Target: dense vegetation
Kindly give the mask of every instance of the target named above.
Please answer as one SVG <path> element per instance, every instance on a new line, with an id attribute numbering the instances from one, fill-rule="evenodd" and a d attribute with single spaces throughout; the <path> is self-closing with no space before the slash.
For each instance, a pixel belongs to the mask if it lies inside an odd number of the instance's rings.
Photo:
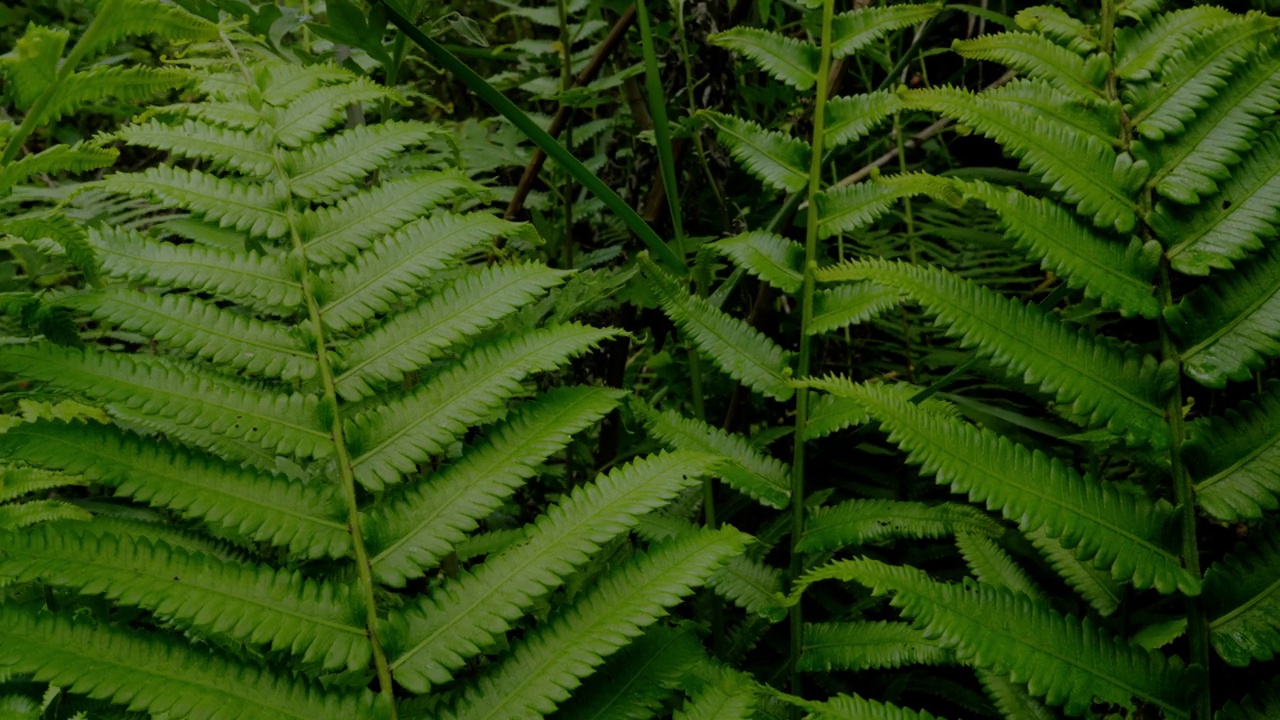
<path id="1" fill-rule="evenodd" d="M 96 0 L 4 8 L 0 153 L 0 713 L 4 718 L 665 718 L 1261 720 L 1280 717 L 1280 378 L 1280 26 L 1275 10 L 1142 0 L 1052 5 L 781 1 L 630 3 L 599 0 L 254 3 L 242 0 Z"/>

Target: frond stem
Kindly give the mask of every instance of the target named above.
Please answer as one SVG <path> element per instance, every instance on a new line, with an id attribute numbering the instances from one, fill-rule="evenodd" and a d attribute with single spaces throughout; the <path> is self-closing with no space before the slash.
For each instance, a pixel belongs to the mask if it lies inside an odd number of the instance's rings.
<path id="1" fill-rule="evenodd" d="M 820 45 L 820 61 L 816 84 L 816 97 L 813 114 L 812 152 L 809 175 L 804 277 L 801 301 L 801 321 L 796 378 L 802 379 L 808 376 L 811 364 L 812 344 L 808 329 L 812 323 L 816 278 L 819 222 L 817 197 L 822 188 L 823 144 L 825 129 L 825 106 L 828 99 L 834 0 L 823 0 Z M 791 524 L 790 582 L 794 584 L 803 572 L 803 553 L 798 547 L 803 535 L 805 517 L 804 486 L 805 456 L 804 430 L 807 424 L 809 407 L 809 390 L 803 386 L 796 390 L 796 412 L 790 500 Z M 800 602 L 790 607 L 790 689 L 793 694 L 802 695 L 799 661 L 803 645 L 803 619 Z"/>

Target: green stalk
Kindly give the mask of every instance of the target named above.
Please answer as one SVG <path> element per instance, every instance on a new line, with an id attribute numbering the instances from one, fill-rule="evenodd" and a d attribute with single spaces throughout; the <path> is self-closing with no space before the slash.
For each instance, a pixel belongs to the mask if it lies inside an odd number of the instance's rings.
<path id="1" fill-rule="evenodd" d="M 689 273 L 683 261 L 628 204 L 510 100 L 442 46 L 430 38 L 405 17 L 393 0 L 371 0 L 386 6 L 389 20 L 415 44 L 425 51 L 431 58 L 457 77 L 472 92 L 506 118 L 550 157 L 557 161 L 572 176 L 616 214 L 624 223 L 670 271 L 681 277 Z"/>
<path id="2" fill-rule="evenodd" d="M 831 39 L 835 0 L 823 0 L 820 41 L 820 63 L 817 75 L 813 125 L 811 162 L 809 175 L 804 277 L 801 300 L 801 319 L 797 379 L 805 379 L 810 373 L 812 343 L 808 329 L 812 323 L 818 253 L 818 233 L 819 219 L 816 199 L 822 188 L 823 147 L 825 128 L 825 108 L 828 98 L 828 80 L 831 62 Z M 807 424 L 809 405 L 809 389 L 801 386 L 796 393 L 796 416 L 793 443 L 794 449 L 791 480 L 791 536 L 790 579 L 793 584 L 803 572 L 802 553 L 797 547 L 803 536 L 805 515 L 804 488 L 805 454 L 804 429 Z M 790 608 L 790 648 L 791 692 L 798 696 L 802 695 L 799 661 L 803 642 L 803 620 L 800 602 Z"/>

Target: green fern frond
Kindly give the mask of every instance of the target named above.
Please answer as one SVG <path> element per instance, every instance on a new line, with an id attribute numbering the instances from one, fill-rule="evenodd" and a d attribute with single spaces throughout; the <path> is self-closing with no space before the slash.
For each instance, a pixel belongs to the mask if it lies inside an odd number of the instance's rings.
<path id="1" fill-rule="evenodd" d="M 796 242 L 766 231 L 752 231 L 711 243 L 708 247 L 733 260 L 739 267 L 782 291 L 793 294 L 799 291 L 803 283 L 803 271 L 804 247 Z"/>
<path id="2" fill-rule="evenodd" d="M 1235 17 L 1234 21 L 1198 35 L 1162 63 L 1160 82 L 1134 86 L 1125 93 L 1125 100 L 1133 106 L 1132 123 L 1137 132 L 1150 140 L 1158 141 L 1185 131 L 1185 124 L 1194 118 L 1218 93 L 1227 82 L 1231 73 L 1253 55 L 1261 35 L 1274 32 L 1277 21 L 1262 15 Z"/>
<path id="3" fill-rule="evenodd" d="M 1098 47 L 1093 28 L 1082 21 L 1069 15 L 1065 10 L 1055 6 L 1034 6 L 1019 11 L 1014 18 L 1016 25 L 1024 30 L 1038 32 L 1060 44 L 1073 52 L 1080 54 L 1091 52 Z"/>
<path id="4" fill-rule="evenodd" d="M 967 494 L 971 502 L 983 502 L 1025 528 L 1040 527 L 1076 551 L 1078 556 L 1110 568 L 1114 577 L 1127 580 L 1140 588 L 1154 587 L 1165 594 L 1178 590 L 1190 595 L 1199 592 L 1199 581 L 1181 566 L 1178 556 L 1164 546 L 1173 509 L 1079 474 L 1060 461 L 984 429 L 921 409 L 898 394 L 873 385 L 862 385 L 850 396 L 862 402 L 889 433 L 889 440 L 909 453 L 907 463 L 920 465 L 922 474 L 934 474 L 939 483 L 950 485 L 952 492 Z"/>
<path id="5" fill-rule="evenodd" d="M 13 501 L 29 494 L 65 488 L 83 486 L 87 484 L 83 478 L 42 468 L 19 466 L 5 464 L 0 466 L 0 503 Z"/>
<path id="6" fill-rule="evenodd" d="M 647 630 L 644 635 L 611 658 L 553 717 L 559 720 L 649 720 L 657 714 L 660 704 L 671 692 L 670 688 L 696 663 L 706 659 L 706 652 L 690 629 L 655 625 Z"/>
<path id="7" fill-rule="evenodd" d="M 526 480 L 533 476 L 540 464 L 569 443 L 571 436 L 596 422 L 614 408 L 622 397 L 620 392 L 599 388 L 575 387 L 554 389 L 523 405 L 449 466 L 406 490 L 404 494 L 372 509 L 364 526 L 373 572 L 381 583 L 400 588 L 411 578 L 417 577 L 443 557 Z"/>
<path id="8" fill-rule="evenodd" d="M 1268 249 L 1251 257 L 1248 264 L 1235 273 L 1221 273 L 1183 297 L 1179 303 L 1164 310 L 1171 330 L 1179 337 L 1184 373 L 1206 387 L 1222 388 L 1230 381 L 1247 380 L 1270 359 L 1280 355 L 1280 247 L 1273 243 Z"/>
<path id="9" fill-rule="evenodd" d="M 1011 681 L 1008 677 L 983 670 L 976 670 L 976 675 L 1004 720 L 1057 720 L 1058 716 L 1029 695 L 1025 686 Z"/>
<path id="10" fill-rule="evenodd" d="M 1086 298 L 1098 298 L 1104 307 L 1120 311 L 1122 315 L 1155 318 L 1159 312 L 1159 304 L 1154 294 L 1153 281 L 1160 254 L 1159 245 L 1144 246 L 1135 237 L 1128 249 L 1111 239 L 1102 238 L 1055 202 L 1025 194 L 1015 188 L 1004 188 L 976 180 L 958 184 L 966 197 L 976 198 L 1001 215 L 1016 249 L 1041 262 L 1041 267 L 1063 277 L 1070 287 L 1083 289 Z"/>
<path id="11" fill-rule="evenodd" d="M 1039 384 L 1040 391 L 1053 393 L 1060 404 L 1070 406 L 1076 416 L 1124 435 L 1129 443 L 1149 442 L 1157 449 L 1167 448 L 1169 439 L 1160 398 L 1166 378 L 1156 360 L 1119 347 L 1098 336 L 1070 327 L 1044 312 L 960 278 L 947 271 L 873 259 L 853 261 L 818 270 L 818 280 L 828 282 L 869 280 L 905 291 L 951 336 L 960 339 L 962 347 L 977 346 L 977 353 L 1015 379 Z"/>
<path id="12" fill-rule="evenodd" d="M 520 642 L 498 666 L 467 687 L 456 707 L 441 715 L 442 720 L 534 720 L 552 711 L 586 675 L 655 620 L 732 557 L 742 552 L 746 537 L 730 527 L 718 530 L 705 530 L 658 545 L 613 569 L 586 593 Z"/>
<path id="13" fill-rule="evenodd" d="M 874 560 L 862 559 L 833 562 L 839 569 L 830 576 L 856 581 L 879 593 L 894 592 L 892 603 L 932 640 L 955 650 L 959 659 L 1028 685 L 1032 693 L 1054 706 L 1062 705 L 1069 715 L 1082 715 L 1096 699 L 1132 708 L 1132 697 L 1156 706 L 1172 718 L 1187 718 L 1186 701 L 1204 678 L 1155 652 L 1146 651 L 1111 635 L 1088 619 L 1060 615 L 1013 591 L 988 585 L 936 583 L 914 568 L 889 566 Z"/>
<path id="14" fill-rule="evenodd" d="M 984 92 L 982 97 L 995 102 L 1007 112 L 1014 113 L 1038 112 L 1050 116 L 1073 132 L 1094 137 L 1108 144 L 1114 144 L 1116 136 L 1120 133 L 1122 105 L 1118 102 L 1088 104 L 1068 96 L 1044 80 L 1017 79 L 998 87 Z"/>
<path id="15" fill-rule="evenodd" d="M 61 247 L 67 258 L 82 274 L 86 282 L 94 286 L 102 286 L 101 270 L 96 252 L 89 240 L 84 226 L 61 213 L 55 211 L 30 214 L 0 220 L 0 233 L 5 233 L 31 241 L 47 238 Z"/>
<path id="16" fill-rule="evenodd" d="M 47 523 L 62 521 L 84 522 L 93 518 L 92 514 L 75 505 L 55 499 L 29 498 L 14 503 L 0 504 L 0 530 L 7 531 L 19 530 Z"/>
<path id="17" fill-rule="evenodd" d="M 1098 614 L 1104 617 L 1111 615 L 1119 609 L 1125 588 L 1114 579 L 1109 571 L 1098 568 L 1095 563 L 1081 560 L 1073 550 L 1067 549 L 1060 540 L 1047 534 L 1042 527 L 1024 533 L 1049 564 L 1075 591 L 1081 595 Z"/>
<path id="18" fill-rule="evenodd" d="M 285 94 L 282 101 L 287 103 L 271 124 L 274 141 L 288 147 L 297 148 L 313 141 L 322 133 L 345 115 L 345 108 L 350 104 L 397 98 L 395 92 L 364 77 L 344 72 L 346 82 L 308 90 L 294 97 Z"/>
<path id="19" fill-rule="evenodd" d="M 852 324 L 862 324 L 901 304 L 902 294 L 899 290 L 870 282 L 843 284 L 834 288 L 819 290 L 814 295 L 813 316 L 806 330 L 812 336 L 839 329 Z"/>
<path id="20" fill-rule="evenodd" d="M 728 374 L 756 391 L 779 400 L 789 399 L 795 391 L 789 383 L 791 354 L 743 321 L 727 314 L 712 305 L 706 299 L 689 294 L 676 280 L 645 257 L 640 260 L 641 267 L 651 282 L 649 288 L 657 297 L 663 309 L 703 352 Z"/>
<path id="21" fill-rule="evenodd" d="M 219 29 L 217 25 L 189 12 L 182 11 L 179 7 L 154 0 L 105 0 L 96 7 L 97 13 L 108 17 L 110 21 L 104 24 L 100 32 L 82 41 L 82 47 L 89 54 L 105 49 L 127 37 L 152 35 L 171 41 L 180 40 L 193 41 L 212 40 L 217 38 Z"/>
<path id="22" fill-rule="evenodd" d="M 289 171 L 291 191 L 297 196 L 310 199 L 336 192 L 346 185 L 358 181 L 393 157 L 407 148 L 421 144 L 439 132 L 436 128 L 422 123 L 389 121 L 373 125 L 360 125 L 321 142 L 305 146 L 301 149 Z"/>
<path id="23" fill-rule="evenodd" d="M 1205 575 L 1204 600 L 1209 617 L 1209 639 L 1219 656 L 1230 665 L 1244 667 L 1254 661 L 1269 662 L 1280 650 L 1280 575 L 1280 534 L 1270 528 L 1238 547 L 1236 551 L 1210 566 Z"/>
<path id="24" fill-rule="evenodd" d="M 160 295 L 114 286 L 91 294 L 75 296 L 65 301 L 69 306 L 87 311 L 94 319 L 156 340 L 172 348 L 182 350 L 194 356 L 253 375 L 279 379 L 287 382 L 312 379 L 319 372 L 315 352 L 308 349 L 301 338 L 286 326 L 268 322 L 186 295 Z"/>
<path id="25" fill-rule="evenodd" d="M 387 708 L 368 690 L 339 691 L 256 668 L 155 636 L 80 622 L 0 602 L 0 665 L 14 672 L 30 673 L 36 681 L 58 685 L 72 692 L 125 705 L 131 710 L 185 717 L 194 720 L 278 720 L 285 717 L 306 720 L 329 717 L 375 720 L 387 717 Z"/>
<path id="26" fill-rule="evenodd" d="M 406 225 L 389 237 L 376 241 L 349 264 L 335 268 L 325 275 L 330 288 L 321 310 L 323 322 L 331 330 L 341 332 L 371 321 L 417 292 L 420 285 L 434 274 L 448 267 L 451 261 L 501 236 L 515 234 L 520 226 L 484 213 L 462 215 L 439 213 Z"/>
<path id="27" fill-rule="evenodd" d="M 1187 465 L 1196 481 L 1196 503 L 1210 516 L 1225 522 L 1263 518 L 1265 512 L 1280 509 L 1280 478 L 1274 470 L 1280 460 L 1280 383 L 1272 379 L 1266 384 L 1262 393 L 1220 415 L 1198 419 L 1188 425 L 1188 440 L 1184 452 Z"/>
<path id="28" fill-rule="evenodd" d="M 4 195 L 9 189 L 35 175 L 49 173 L 69 172 L 76 173 L 110 166 L 120 154 L 115 149 L 99 147 L 83 142 L 72 144 L 55 145 L 39 152 L 30 154 L 0 168 L 0 196 Z"/>
<path id="29" fill-rule="evenodd" d="M 1157 170 L 1150 182 L 1162 197 L 1186 205 L 1198 204 L 1202 197 L 1216 193 L 1221 182 L 1228 179 L 1232 168 L 1248 155 L 1268 118 L 1280 109 L 1280 43 L 1273 43 L 1269 50 L 1259 53 L 1256 60 L 1226 86 L 1208 107 L 1198 112 L 1185 131 L 1171 141 L 1158 144 L 1140 144 L 1134 149 Z"/>
<path id="30" fill-rule="evenodd" d="M 778 131 L 768 130 L 753 122 L 710 110 L 703 110 L 696 115 L 715 129 L 719 141 L 742 166 L 767 185 L 779 190 L 792 193 L 798 192 L 806 187 L 808 182 L 808 165 L 812 150 L 807 142 L 787 135 Z"/>
<path id="31" fill-rule="evenodd" d="M 737 673 L 723 673 L 719 678 L 703 687 L 672 715 L 672 720 L 749 720 L 755 717 L 757 693 L 755 686 L 742 675 Z"/>
<path id="32" fill-rule="evenodd" d="M 617 468 L 589 484 L 575 488 L 565 499 L 549 508 L 527 529 L 524 542 L 490 558 L 473 570 L 439 586 L 423 598 L 392 614 L 384 627 L 383 641 L 393 659 L 390 666 L 398 682 L 418 694 L 452 679 L 453 673 L 502 634 L 537 600 L 563 584 L 567 576 L 587 561 L 608 540 L 630 529 L 638 516 L 662 506 L 714 469 L 715 456 L 678 452 L 649 457 Z"/>
<path id="33" fill-rule="evenodd" d="M 955 196 L 949 181 L 919 173 L 907 173 L 893 176 L 883 177 L 876 181 L 859 183 L 830 189 L 816 196 L 819 219 L 818 237 L 822 239 L 864 228 L 896 205 L 900 199 L 918 194 L 931 194 L 951 197 Z"/>
<path id="34" fill-rule="evenodd" d="M 930 19 L 942 10 L 942 3 L 911 5 L 897 5 L 859 9 L 835 15 L 832 22 L 831 52 L 834 59 L 852 55 L 891 32 L 918 24 Z"/>
<path id="35" fill-rule="evenodd" d="M 142 538 L 85 535 L 74 531 L 74 525 L 16 534 L 3 538 L 4 554 L 0 559 L 0 575 L 22 582 L 35 580 L 87 594 L 98 594 L 122 604 L 139 607 L 205 633 L 220 634 L 297 655 L 303 663 L 315 663 L 325 669 L 361 669 L 368 664 L 372 649 L 365 634 L 363 604 L 348 586 L 327 584 L 304 578 L 301 574 L 235 561 L 224 561 Z"/>
<path id="36" fill-rule="evenodd" d="M 257 542 L 271 543 L 307 558 L 348 556 L 352 544 L 336 496 L 299 483 L 239 467 L 153 439 L 145 439 L 108 426 L 43 421 L 15 427 L 0 435 L 0 448 L 7 457 L 70 473 L 83 474 L 86 479 L 106 485 L 116 493 L 208 523 Z"/>
<path id="37" fill-rule="evenodd" d="M 374 239 L 396 230 L 450 198 L 464 191 L 479 194 L 483 189 L 460 171 L 451 169 L 443 171 L 425 173 L 412 177 L 386 181 L 377 186 L 343 198 L 333 205 L 304 211 L 298 221 L 308 259 L 319 266 L 345 261 L 369 247 Z"/>
<path id="38" fill-rule="evenodd" d="M 245 385 L 193 366 L 177 363 L 161 357 L 71 350 L 45 344 L 0 346 L 0 368 L 101 402 L 116 404 L 125 410 L 161 416 L 179 425 L 207 430 L 232 440 L 243 440 L 274 452 L 312 458 L 324 458 L 335 452 L 332 439 L 319 420 L 318 399 L 313 395 L 280 393 Z"/>
<path id="39" fill-rule="evenodd" d="M 1118 28 L 1116 32 L 1116 48 L 1115 71 L 1119 77 L 1132 81 L 1146 80 L 1161 68 L 1167 59 L 1205 30 L 1230 21 L 1233 16 L 1226 10 L 1217 6 L 1202 5 L 1161 14 L 1152 20 L 1135 27 Z"/>
<path id="40" fill-rule="evenodd" d="M 116 133 L 119 138 L 131 144 L 163 151 L 182 157 L 209 161 L 213 166 L 229 168 L 257 179 L 266 179 L 277 166 L 270 137 L 262 131 L 245 132 L 187 119 L 180 125 L 173 125 L 153 119 L 137 125 L 126 126 Z"/>
<path id="41" fill-rule="evenodd" d="M 1031 33 L 1007 32 L 954 41 L 951 48 L 962 56 L 971 59 L 998 62 L 1033 78 L 1041 79 L 1080 102 L 1092 103 L 1101 99 L 1099 86 L 1106 76 L 1107 66 L 1084 58 L 1045 36 Z"/>
<path id="42" fill-rule="evenodd" d="M 965 532 L 998 536 L 1004 529 L 980 511 L 968 506 L 946 503 L 935 505 L 918 502 L 867 499 L 853 499 L 828 507 L 818 507 L 810 512 L 802 536 L 795 548 L 808 552 L 837 550 L 841 548 L 901 538 L 919 539 L 934 538 Z"/>
<path id="43" fill-rule="evenodd" d="M 856 695 L 839 694 L 821 702 L 804 702 L 800 704 L 809 712 L 805 720 L 944 720 L 925 711 L 917 711 L 878 701 L 866 699 Z"/>
<path id="44" fill-rule="evenodd" d="M 343 347 L 344 358 L 337 369 L 336 390 L 344 399 L 355 400 L 375 394 L 377 388 L 402 380 L 405 374 L 426 366 L 441 355 L 442 351 L 461 344 L 483 332 L 563 281 L 567 273 L 533 263 L 496 265 L 461 276 L 408 309 L 389 317 L 386 321 Z"/>
<path id="45" fill-rule="evenodd" d="M 824 148 L 831 150 L 861 138 L 904 107 L 902 101 L 895 91 L 880 90 L 857 95 L 830 98 L 824 108 L 825 130 L 823 142 Z"/>
<path id="46" fill-rule="evenodd" d="M 25 111 L 31 108 L 37 99 L 54 85 L 63 52 L 70 38 L 70 32 L 63 28 L 52 28 L 31 24 L 9 52 L 0 57 L 0 63 L 10 81 L 8 88 L 18 108 Z"/>
<path id="47" fill-rule="evenodd" d="M 905 91 L 903 97 L 908 106 L 935 111 L 954 118 L 1004 146 L 1056 192 L 1099 227 L 1112 227 L 1120 233 L 1129 233 L 1136 225 L 1136 207 L 1128 195 L 1145 180 L 1145 164 L 1134 165 L 1127 155 L 1117 155 L 1113 148 L 1094 136 L 1082 134 L 1054 119 L 1033 114 L 1011 114 L 998 102 L 964 91 L 945 87 L 933 89 Z"/>
<path id="48" fill-rule="evenodd" d="M 928 639 L 918 630 L 906 623 L 879 621 L 861 621 L 815 624 L 805 624 L 803 646 L 799 664 L 801 670 L 812 672 L 828 672 L 842 670 L 892 669 L 912 665 L 937 665 L 954 663 L 955 659 L 951 653 Z"/>
<path id="49" fill-rule="evenodd" d="M 636 399 L 631 406 L 653 436 L 675 449 L 716 455 L 723 458 L 715 473 L 732 487 L 768 506 L 781 509 L 787 506 L 790 496 L 789 467 L 784 463 L 766 454 L 742 437 L 691 418 L 682 417 L 677 411 L 660 411 Z"/>
<path id="50" fill-rule="evenodd" d="M 1217 720 L 1268 720 L 1280 713 L 1280 682 L 1273 681 L 1262 687 L 1261 691 L 1240 702 L 1231 701 L 1216 716 Z"/>
<path id="51" fill-rule="evenodd" d="M 286 197 L 278 183 L 259 185 L 238 182 L 199 171 L 166 166 L 155 166 L 138 173 L 114 174 L 96 184 L 109 192 L 158 201 L 168 206 L 189 210 L 221 227 L 245 231 L 270 238 L 279 238 L 287 232 L 288 222 L 285 210 Z"/>
<path id="52" fill-rule="evenodd" d="M 415 471 L 417 464 L 440 452 L 521 390 L 521 381 L 530 374 L 554 369 L 566 360 L 589 351 L 618 332 L 570 323 L 536 330 L 486 343 L 473 349 L 413 391 L 348 420 L 347 431 L 356 480 L 373 491 L 401 482 L 405 474 Z"/>
<path id="53" fill-rule="evenodd" d="M 1265 134 L 1250 147 L 1247 159 L 1233 170 L 1230 178 L 1221 184 L 1220 191 L 1193 211 L 1182 212 L 1166 205 L 1157 206 L 1148 221 L 1167 247 L 1166 255 L 1174 269 L 1191 275 L 1206 275 L 1213 269 L 1229 269 L 1251 252 L 1264 247 L 1264 239 L 1272 237 L 1280 226 L 1274 211 L 1280 204 L 1280 133 L 1273 131 Z"/>
<path id="54" fill-rule="evenodd" d="M 130 102 L 152 98 L 160 93 L 186 86 L 191 80 L 191 73 L 185 69 L 111 66 L 96 66 L 69 75 L 53 89 L 40 117 L 42 123 L 53 123 L 83 107 L 109 97 L 116 102 Z"/>
<path id="55" fill-rule="evenodd" d="M 815 83 L 819 61 L 819 49 L 810 42 L 787 37 L 777 33 L 755 28 L 737 27 L 709 37 L 709 41 L 716 45 L 738 53 L 752 60 L 755 64 L 778 80 L 803 91 L 812 87 Z"/>
<path id="56" fill-rule="evenodd" d="M 1041 602 L 1045 600 L 1044 595 L 1039 588 L 1000 546 L 992 537 L 976 533 L 960 532 L 956 538 L 957 547 L 973 575 L 982 583 L 1006 588 Z"/>
<path id="57" fill-rule="evenodd" d="M 267 314 L 289 315 L 302 304 L 301 285 L 291 277 L 278 259 L 264 255 L 230 251 L 193 244 L 181 245 L 153 240 L 137 232 L 109 226 L 89 228 L 88 241 L 100 259 L 103 272 L 111 277 L 143 285 L 188 289 L 212 295 Z"/>

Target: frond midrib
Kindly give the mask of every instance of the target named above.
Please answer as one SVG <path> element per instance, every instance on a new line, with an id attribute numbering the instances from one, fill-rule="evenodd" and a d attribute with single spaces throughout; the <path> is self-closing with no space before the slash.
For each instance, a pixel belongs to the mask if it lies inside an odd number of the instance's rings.
<path id="1" fill-rule="evenodd" d="M 1280 595 L 1280 578 L 1277 578 L 1262 590 L 1254 594 L 1246 601 L 1225 614 L 1214 618 L 1209 624 L 1210 629 L 1217 629 L 1233 620 L 1239 616 L 1246 614 L 1257 606 L 1262 604 L 1273 595 Z"/>

